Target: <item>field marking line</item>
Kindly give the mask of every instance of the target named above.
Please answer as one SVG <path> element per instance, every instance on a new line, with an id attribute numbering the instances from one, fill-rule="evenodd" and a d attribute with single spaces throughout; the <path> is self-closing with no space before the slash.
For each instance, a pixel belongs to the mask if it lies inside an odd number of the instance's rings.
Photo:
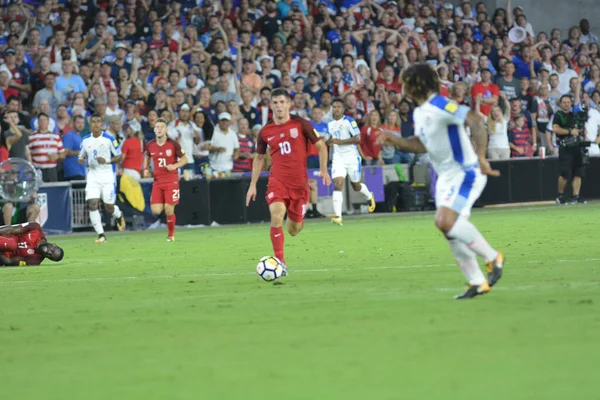
<path id="1" fill-rule="evenodd" d="M 435 211 L 431 210 L 429 211 L 407 212 L 392 213 L 360 214 L 346 216 L 352 221 L 367 222 L 388 217 L 400 219 L 414 219 L 431 218 Z M 565 209 L 556 205 L 554 206 L 538 206 L 510 208 L 479 208 L 473 210 L 472 217 L 479 214 L 512 213 L 519 212 L 552 210 L 553 209 L 560 210 Z M 225 230 L 237 230 L 246 229 L 251 226 L 267 224 L 268 221 L 261 222 L 240 224 L 226 224 L 217 226 L 191 227 L 178 226 L 178 229 L 190 230 L 194 230 L 222 228 Z M 61 241 L 66 243 L 79 240 L 73 238 L 95 236 L 96 232 L 74 232 L 76 233 L 51 235 L 52 238 L 61 238 Z M 166 230 L 166 227 L 148 230 L 119 232 L 110 232 L 111 237 L 123 238 L 135 236 L 148 232 L 161 232 Z M 330 224 L 327 220 L 311 220 L 311 224 Z M 597 205 L 597 203 L 592 203 L 591 206 Z"/>
<path id="2" fill-rule="evenodd" d="M 13 284 L 52 283 L 68 283 L 105 281 L 163 279 L 184 278 L 219 277 L 254 275 L 252 270 L 247 272 L 215 273 L 181 274 L 173 275 L 149 275 L 127 276 L 99 277 L 88 277 L 76 278 L 54 279 L 26 280 L 16 280 L 0 281 L 0 285 Z M 448 267 L 454 267 L 456 264 L 429 264 L 425 265 L 389 266 L 360 267 L 358 268 L 333 268 L 311 269 L 303 269 L 293 270 L 292 274 L 301 273 L 318 273 L 337 272 L 379 270 L 394 270 L 415 269 Z M 569 262 L 590 262 L 600 260 L 599 258 L 587 258 L 589 259 L 565 260 L 541 261 L 530 261 L 526 263 Z"/>

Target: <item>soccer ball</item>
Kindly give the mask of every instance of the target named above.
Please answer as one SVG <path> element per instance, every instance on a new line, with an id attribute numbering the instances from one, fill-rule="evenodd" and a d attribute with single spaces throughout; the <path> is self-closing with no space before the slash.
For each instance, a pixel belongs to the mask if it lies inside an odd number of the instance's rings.
<path id="1" fill-rule="evenodd" d="M 266 256 L 261 258 L 256 268 L 257 274 L 265 281 L 270 282 L 276 280 L 282 276 L 284 271 L 281 261 L 275 257 L 271 256 Z"/>

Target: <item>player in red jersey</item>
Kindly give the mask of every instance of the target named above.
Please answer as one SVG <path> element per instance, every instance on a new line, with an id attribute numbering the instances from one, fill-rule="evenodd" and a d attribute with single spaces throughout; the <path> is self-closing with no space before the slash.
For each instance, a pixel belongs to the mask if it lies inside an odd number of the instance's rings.
<path id="1" fill-rule="evenodd" d="M 56 262 L 61 261 L 64 255 L 64 251 L 57 245 L 47 242 L 43 231 L 41 227 L 38 223 L 33 222 L 16 225 L 0 227 L 0 259 L 0 265 L 7 266 L 40 265 L 42 261 L 46 258 Z"/>
<path id="2" fill-rule="evenodd" d="M 299 117 L 290 115 L 291 98 L 288 92 L 281 87 L 272 91 L 271 96 L 271 104 L 273 111 L 273 119 L 266 124 L 259 133 L 257 140 L 257 154 L 254 160 L 251 180 L 246 200 L 247 207 L 256 197 L 256 185 L 263 167 L 267 146 L 271 149 L 272 166 L 270 172 L 266 196 L 271 216 L 270 236 L 275 256 L 285 264 L 284 255 L 284 236 L 282 227 L 284 217 L 287 211 L 287 230 L 290 235 L 295 236 L 301 231 L 304 225 L 304 216 L 309 199 L 309 191 L 307 171 L 307 157 L 308 141 L 312 142 L 318 149 L 320 165 L 320 175 L 326 185 L 331 185 L 331 180 L 327 168 L 327 148 L 309 121 Z"/>
<path id="3" fill-rule="evenodd" d="M 148 177 L 151 175 L 148 169 L 150 159 L 152 158 L 154 169 L 154 181 L 151 196 L 151 207 L 152 213 L 158 216 L 164 209 L 168 230 L 167 241 L 171 242 L 175 240 L 174 234 L 176 219 L 174 211 L 175 207 L 179 202 L 179 177 L 178 170 L 187 164 L 188 160 L 186 155 L 178 142 L 167 137 L 167 123 L 164 119 L 160 118 L 156 122 L 154 130 L 157 138 L 148 142 L 144 159 L 143 170 L 144 177 Z"/>

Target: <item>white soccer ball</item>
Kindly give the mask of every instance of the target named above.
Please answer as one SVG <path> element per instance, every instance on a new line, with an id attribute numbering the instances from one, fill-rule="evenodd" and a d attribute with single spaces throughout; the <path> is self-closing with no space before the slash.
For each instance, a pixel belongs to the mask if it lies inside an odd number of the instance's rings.
<path id="1" fill-rule="evenodd" d="M 266 256 L 261 258 L 256 268 L 257 274 L 265 281 L 270 282 L 275 280 L 279 278 L 283 275 L 283 267 L 281 261 L 275 257 L 271 256 Z"/>

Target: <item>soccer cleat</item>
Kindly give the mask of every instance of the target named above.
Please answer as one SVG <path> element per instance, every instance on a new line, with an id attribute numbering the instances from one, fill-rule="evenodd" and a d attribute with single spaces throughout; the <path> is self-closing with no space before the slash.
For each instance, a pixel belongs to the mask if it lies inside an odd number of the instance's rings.
<path id="1" fill-rule="evenodd" d="M 493 261 L 486 262 L 486 266 L 488 277 L 488 283 L 490 287 L 495 285 L 502 276 L 503 270 L 503 266 L 505 259 L 504 253 L 498 252 L 497 258 Z"/>
<path id="2" fill-rule="evenodd" d="M 122 232 L 123 231 L 124 231 L 126 226 L 126 222 L 124 217 L 122 214 L 121 217 L 116 219 L 117 227 L 118 231 Z"/>
<path id="3" fill-rule="evenodd" d="M 287 267 L 283 261 L 281 262 L 282 270 L 282 275 L 280 276 L 284 277 L 289 275 L 289 273 Z"/>
<path id="4" fill-rule="evenodd" d="M 106 243 L 107 241 L 107 240 L 104 234 L 99 234 L 97 240 L 96 238 L 95 243 Z"/>
<path id="5" fill-rule="evenodd" d="M 167 236 L 167 242 L 173 242 L 175 241 L 175 237 L 173 236 Z"/>
<path id="6" fill-rule="evenodd" d="M 566 204 L 568 203 L 568 199 L 563 195 L 559 195 L 556 199 L 556 203 L 559 204 Z"/>
<path id="7" fill-rule="evenodd" d="M 466 291 L 461 295 L 455 296 L 455 299 L 459 300 L 462 299 L 470 299 L 475 297 L 479 295 L 482 295 L 490 291 L 490 287 L 488 283 L 484 282 L 483 284 L 475 286 L 476 285 L 469 285 Z"/>
<path id="8" fill-rule="evenodd" d="M 331 222 L 339 226 L 343 226 L 342 219 L 342 217 L 336 217 L 338 216 L 331 218 Z"/>
<path id="9" fill-rule="evenodd" d="M 374 195 L 372 191 L 371 193 L 371 197 L 368 201 L 368 212 L 371 213 L 375 211 L 376 205 L 374 198 Z"/>

